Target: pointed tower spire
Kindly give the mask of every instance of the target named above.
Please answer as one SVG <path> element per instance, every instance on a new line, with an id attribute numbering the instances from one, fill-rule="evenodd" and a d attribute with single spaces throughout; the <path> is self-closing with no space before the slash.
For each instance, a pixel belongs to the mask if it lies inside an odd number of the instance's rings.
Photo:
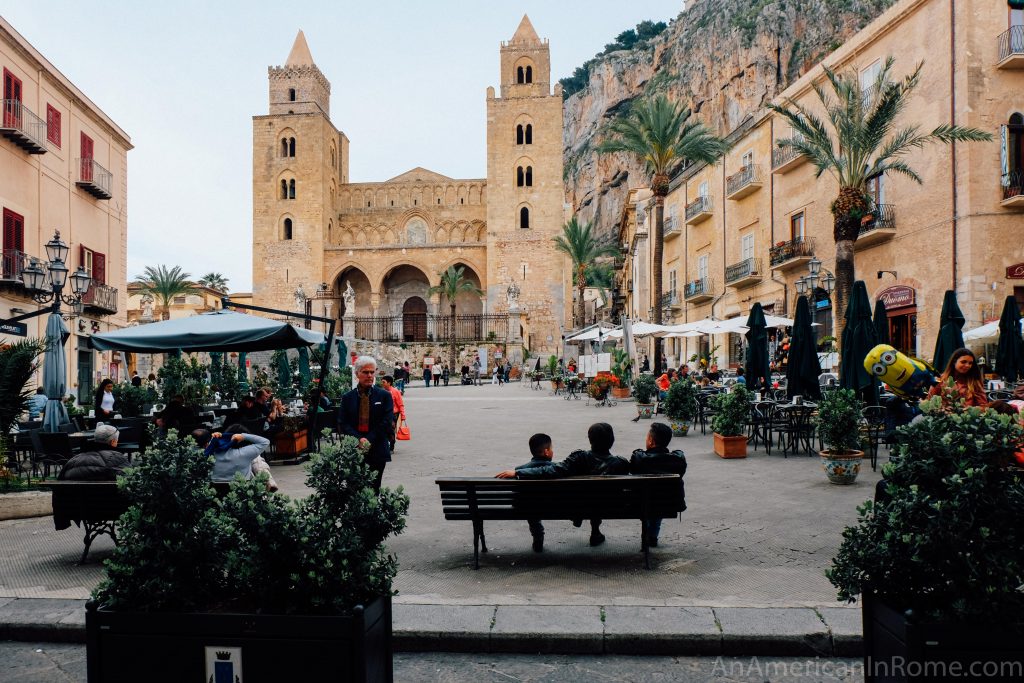
<path id="1" fill-rule="evenodd" d="M 304 35 L 303 31 L 299 29 L 292 48 L 289 54 L 286 62 L 286 66 L 313 66 L 314 62 Z"/>
<path id="2" fill-rule="evenodd" d="M 541 42 L 539 37 L 531 23 L 528 15 L 524 15 L 514 35 L 510 41 L 510 44 L 538 44 Z"/>

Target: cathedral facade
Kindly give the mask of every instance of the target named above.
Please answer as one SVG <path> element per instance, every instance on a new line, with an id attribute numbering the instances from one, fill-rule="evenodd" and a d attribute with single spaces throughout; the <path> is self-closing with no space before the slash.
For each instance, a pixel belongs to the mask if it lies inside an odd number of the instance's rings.
<path id="1" fill-rule="evenodd" d="M 563 226 L 562 102 L 561 87 L 551 87 L 549 45 L 539 38 L 525 15 L 512 39 L 501 44 L 500 92 L 487 88 L 487 178 L 454 179 L 418 166 L 385 182 L 349 182 L 349 138 L 330 121 L 330 83 L 314 62 L 303 34 L 299 34 L 284 66 L 269 67 L 269 114 L 253 117 L 253 302 L 258 305 L 294 311 L 298 288 L 311 297 L 316 291 L 313 312 L 352 321 L 345 333 L 372 340 L 410 343 L 443 341 L 439 319 L 450 314 L 450 302 L 431 290 L 449 266 L 460 266 L 482 294 L 462 293 L 456 298 L 457 314 L 474 324 L 460 326 L 462 341 L 518 341 L 536 353 L 558 350 L 571 298 L 564 275 L 567 264 L 552 242 Z M 521 312 L 499 333 L 485 322 L 507 316 L 510 305 Z"/>

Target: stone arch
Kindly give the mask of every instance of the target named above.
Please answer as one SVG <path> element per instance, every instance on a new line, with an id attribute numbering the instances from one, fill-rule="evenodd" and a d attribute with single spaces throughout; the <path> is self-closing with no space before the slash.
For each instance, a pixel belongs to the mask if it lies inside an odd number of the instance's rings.
<path id="1" fill-rule="evenodd" d="M 457 193 L 456 189 L 454 185 L 448 185 L 445 190 L 445 194 L 444 203 L 448 205 L 454 205 L 458 203 L 457 197 Z"/>
<path id="2" fill-rule="evenodd" d="M 355 232 L 353 243 L 357 246 L 363 246 L 367 244 L 367 231 L 364 229 L 360 229 Z"/>
<path id="3" fill-rule="evenodd" d="M 532 59 L 524 56 L 517 60 L 513 67 L 513 82 L 517 84 L 530 84 L 534 82 L 535 69 Z"/>
<path id="4" fill-rule="evenodd" d="M 435 228 L 433 236 L 433 243 L 440 244 L 446 243 L 448 240 L 448 231 L 444 225 L 440 225 Z"/>
<path id="5" fill-rule="evenodd" d="M 380 315 L 400 315 L 406 300 L 412 297 L 419 297 L 427 301 L 431 300 L 428 292 L 429 288 L 437 283 L 438 276 L 429 274 L 421 265 L 409 259 L 397 259 L 381 271 L 375 290 L 380 293 Z"/>
<path id="6" fill-rule="evenodd" d="M 518 229 L 532 229 L 534 226 L 535 217 L 533 215 L 533 209 L 531 204 L 526 202 L 519 205 L 516 210 L 515 223 Z"/>
<path id="7" fill-rule="evenodd" d="M 351 208 L 352 194 L 349 190 L 342 189 L 339 195 L 339 199 L 338 208 L 347 209 Z"/>
<path id="8" fill-rule="evenodd" d="M 354 262 L 348 262 L 340 267 L 332 278 L 332 294 L 338 298 L 336 315 L 341 318 L 345 312 L 345 305 L 343 295 L 347 287 L 347 283 L 351 282 L 356 295 L 354 316 L 372 316 L 372 292 L 370 279 L 362 267 Z"/>
<path id="9" fill-rule="evenodd" d="M 443 264 L 439 270 L 443 272 L 452 266 L 457 267 L 461 266 L 465 268 L 463 277 L 471 281 L 482 292 L 486 292 L 485 283 L 480 273 L 485 272 L 482 268 L 470 262 L 470 260 L 460 256 L 451 259 Z M 483 313 L 484 306 L 481 296 L 466 292 L 462 292 L 456 298 L 456 315 L 478 315 Z M 450 314 L 450 303 L 442 294 L 439 299 L 439 309 L 442 314 Z"/>
<path id="10" fill-rule="evenodd" d="M 386 206 L 386 191 L 382 188 L 376 190 L 375 195 L 375 206 L 382 207 Z"/>
<path id="11" fill-rule="evenodd" d="M 469 186 L 468 197 L 468 203 L 474 205 L 479 205 L 481 202 L 481 188 L 479 184 L 472 184 Z"/>
<path id="12" fill-rule="evenodd" d="M 472 224 L 475 230 L 475 234 L 476 238 L 475 241 L 480 242 L 486 242 L 486 224 L 482 221 L 473 221 Z"/>
<path id="13" fill-rule="evenodd" d="M 338 243 L 343 246 L 352 246 L 353 242 L 353 231 L 352 226 L 339 226 L 338 235 Z"/>
<path id="14" fill-rule="evenodd" d="M 276 156 L 282 158 L 295 158 L 297 132 L 293 128 L 285 126 L 277 134 L 277 147 Z"/>
<path id="15" fill-rule="evenodd" d="M 463 243 L 475 241 L 475 230 L 469 222 L 462 221 L 460 225 L 461 240 Z"/>
<path id="16" fill-rule="evenodd" d="M 283 213 L 278 221 L 278 239 L 283 240 L 293 240 L 296 235 L 298 226 L 294 216 L 290 213 Z"/>

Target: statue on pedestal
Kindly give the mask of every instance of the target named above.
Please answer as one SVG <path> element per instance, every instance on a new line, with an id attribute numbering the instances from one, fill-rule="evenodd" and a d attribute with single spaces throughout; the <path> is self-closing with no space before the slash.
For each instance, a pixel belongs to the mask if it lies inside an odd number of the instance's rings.
<path id="1" fill-rule="evenodd" d="M 509 286 L 506 291 L 508 308 L 509 311 L 516 311 L 519 307 L 519 303 L 518 301 L 520 293 L 519 287 L 513 282 Z"/>
<path id="2" fill-rule="evenodd" d="M 354 315 L 355 311 L 355 292 L 351 285 L 350 280 L 346 280 L 346 288 L 343 294 L 343 299 L 345 307 L 344 315 Z"/>

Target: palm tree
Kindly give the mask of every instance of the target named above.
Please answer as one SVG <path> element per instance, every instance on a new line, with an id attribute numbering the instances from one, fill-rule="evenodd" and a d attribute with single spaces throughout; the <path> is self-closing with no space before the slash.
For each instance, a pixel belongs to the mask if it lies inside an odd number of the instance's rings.
<path id="1" fill-rule="evenodd" d="M 142 292 L 151 296 L 162 306 L 162 320 L 169 320 L 169 306 L 174 297 L 196 292 L 190 279 L 190 274 L 185 272 L 178 266 L 170 268 L 161 264 L 155 267 L 147 266 L 144 270 L 144 274 L 136 278 L 135 284 L 139 286 Z"/>
<path id="2" fill-rule="evenodd" d="M 888 57 L 873 84 L 862 84 L 856 70 L 839 73 L 822 67 L 836 99 L 819 84 L 812 86 L 825 111 L 824 119 L 788 97 L 782 105 L 768 104 L 769 108 L 787 119 L 793 129 L 793 136 L 776 141 L 780 147 L 793 149 L 806 157 L 816 167 L 816 178 L 828 172 L 839 185 L 838 195 L 831 205 L 834 223 L 833 234 L 836 247 L 835 337 L 841 339 L 849 297 L 855 278 L 854 245 L 859 235 L 863 219 L 874 210 L 873 200 L 868 194 L 868 183 L 886 173 L 900 174 L 922 184 L 922 179 L 907 161 L 908 155 L 932 143 L 950 144 L 960 141 L 990 141 L 993 136 L 979 129 L 943 124 L 928 132 L 921 132 L 917 125 L 896 128 L 896 120 L 908 103 L 910 94 L 919 83 L 923 63 L 902 80 L 891 80 L 890 75 L 895 59 Z"/>
<path id="3" fill-rule="evenodd" d="M 580 329 L 585 323 L 584 292 L 588 284 L 588 273 L 593 272 L 596 266 L 595 260 L 600 257 L 617 255 L 619 251 L 614 245 L 597 238 L 593 231 L 593 224 L 588 222 L 581 225 L 575 215 L 563 227 L 563 234 L 552 238 L 558 251 L 562 252 L 571 259 L 576 275 L 575 282 L 578 292 L 574 315 L 576 327 Z"/>
<path id="4" fill-rule="evenodd" d="M 725 140 L 716 136 L 700 122 L 687 123 L 692 112 L 669 101 L 665 95 L 657 95 L 653 99 L 636 101 L 627 117 L 616 119 L 608 128 L 613 137 L 602 142 L 597 149 L 600 154 L 626 152 L 642 159 L 651 178 L 651 189 L 655 202 L 655 212 L 653 244 L 652 288 L 657 298 L 653 310 L 653 322 L 659 325 L 662 321 L 661 295 L 662 289 L 662 261 L 664 245 L 664 202 L 669 190 L 670 173 L 685 161 L 713 164 L 725 154 L 729 146 Z M 655 338 L 655 372 L 661 372 L 661 338 Z"/>
<path id="5" fill-rule="evenodd" d="M 197 282 L 198 285 L 224 293 L 228 292 L 228 278 L 221 274 L 222 273 L 212 272 L 201 277 Z"/>
<path id="6" fill-rule="evenodd" d="M 449 360 L 454 371 L 457 360 L 456 353 L 456 328 L 455 324 L 456 310 L 456 297 L 461 293 L 470 293 L 481 297 L 483 293 L 473 282 L 464 276 L 465 266 L 449 266 L 444 272 L 440 273 L 440 285 L 428 288 L 428 295 L 441 294 L 450 304 L 451 318 L 449 328 L 450 351 Z"/>

